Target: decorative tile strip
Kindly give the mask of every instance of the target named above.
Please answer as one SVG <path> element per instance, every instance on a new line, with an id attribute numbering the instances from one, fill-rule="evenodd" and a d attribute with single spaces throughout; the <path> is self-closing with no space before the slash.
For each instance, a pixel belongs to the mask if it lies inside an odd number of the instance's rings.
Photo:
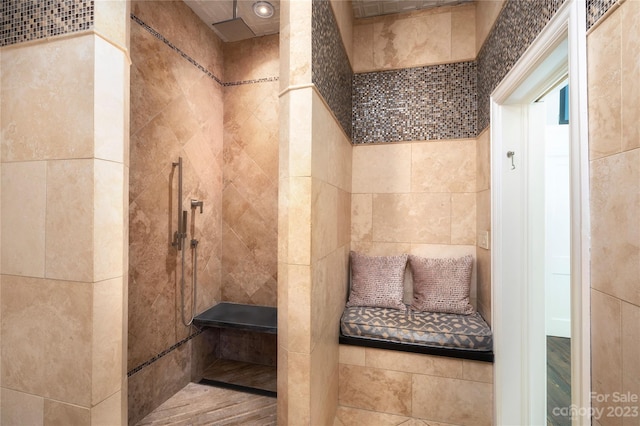
<path id="1" fill-rule="evenodd" d="M 138 372 L 144 368 L 152 364 L 158 360 L 186 343 L 197 336 L 201 334 L 204 330 L 197 330 L 195 333 L 169 347 L 148 360 L 127 372 L 127 378 Z"/>

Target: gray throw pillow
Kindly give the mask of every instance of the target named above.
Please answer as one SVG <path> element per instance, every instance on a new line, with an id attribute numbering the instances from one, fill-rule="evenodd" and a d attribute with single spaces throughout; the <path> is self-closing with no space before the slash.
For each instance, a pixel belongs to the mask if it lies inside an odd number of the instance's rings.
<path id="1" fill-rule="evenodd" d="M 403 300 L 403 289 L 404 273 L 408 256 L 404 254 L 399 256 L 368 256 L 351 251 L 351 265 L 352 279 L 350 293 L 347 307 L 360 306 L 392 308 L 402 310 L 406 310 Z"/>

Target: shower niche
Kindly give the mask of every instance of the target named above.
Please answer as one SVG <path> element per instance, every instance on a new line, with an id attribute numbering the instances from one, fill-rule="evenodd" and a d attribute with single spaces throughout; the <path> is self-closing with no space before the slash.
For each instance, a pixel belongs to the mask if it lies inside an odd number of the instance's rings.
<path id="1" fill-rule="evenodd" d="M 194 325 L 218 334 L 217 339 L 218 343 L 215 348 L 215 359 L 203 372 L 199 383 L 276 397 L 277 371 L 276 365 L 277 357 L 277 311 L 275 307 L 252 305 L 228 302 L 220 302 L 194 318 Z"/>

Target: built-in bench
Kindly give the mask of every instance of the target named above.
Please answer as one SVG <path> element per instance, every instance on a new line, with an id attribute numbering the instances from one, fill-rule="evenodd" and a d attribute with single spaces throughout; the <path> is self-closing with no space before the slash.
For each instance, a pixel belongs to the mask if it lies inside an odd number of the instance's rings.
<path id="1" fill-rule="evenodd" d="M 468 315 L 422 312 L 412 311 L 409 307 L 405 311 L 394 309 L 371 307 L 347 307 L 342 314 L 339 343 L 344 344 L 442 356 L 488 362 L 493 362 L 494 356 L 492 349 L 492 333 L 488 325 L 477 312 Z"/>

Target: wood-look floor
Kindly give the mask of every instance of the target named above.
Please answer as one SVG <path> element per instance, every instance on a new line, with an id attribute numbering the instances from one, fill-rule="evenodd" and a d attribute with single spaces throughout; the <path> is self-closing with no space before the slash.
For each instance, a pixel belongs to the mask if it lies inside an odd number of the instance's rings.
<path id="1" fill-rule="evenodd" d="M 203 374 L 203 378 L 247 387 L 260 389 L 273 392 L 277 391 L 277 368 L 274 366 L 268 366 L 230 360 L 218 359 L 207 368 Z"/>
<path id="2" fill-rule="evenodd" d="M 190 383 L 139 422 L 136 426 L 185 425 L 248 425 L 263 426 L 276 425 L 276 398 L 263 396 L 192 383 Z"/>
<path id="3" fill-rule="evenodd" d="M 571 388 L 570 363 L 571 359 L 570 342 L 570 338 L 564 338 L 551 336 L 547 336 L 547 423 L 551 426 L 571 426 L 571 421 L 570 417 L 557 416 L 553 414 L 554 407 L 569 407 L 571 404 Z"/>

